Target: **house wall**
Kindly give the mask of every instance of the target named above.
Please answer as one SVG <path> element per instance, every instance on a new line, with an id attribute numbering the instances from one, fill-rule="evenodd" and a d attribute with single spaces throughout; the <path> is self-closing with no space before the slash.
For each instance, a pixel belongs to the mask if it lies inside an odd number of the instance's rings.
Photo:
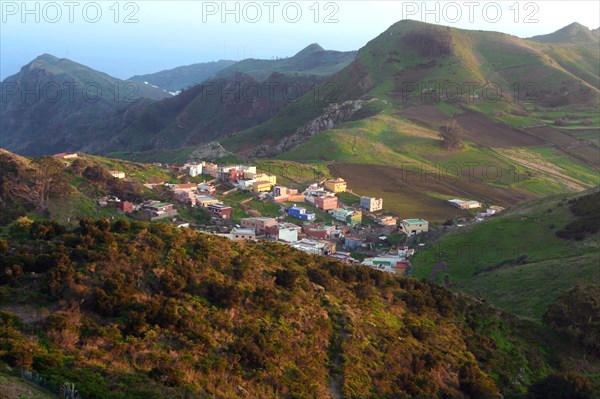
<path id="1" fill-rule="evenodd" d="M 241 219 L 240 224 L 243 228 L 252 228 L 258 233 L 264 233 L 266 228 L 268 227 L 277 226 L 277 220 L 273 218 L 274 219 L 266 219 L 246 218 Z"/>
<path id="2" fill-rule="evenodd" d="M 347 186 L 346 182 L 340 179 L 336 180 L 326 180 L 324 183 L 324 187 L 329 190 L 336 193 L 339 192 L 345 192 L 347 188 Z"/>
<path id="3" fill-rule="evenodd" d="M 404 232 L 411 234 L 417 234 L 428 231 L 428 223 L 411 223 L 403 222 L 402 224 Z"/>
<path id="4" fill-rule="evenodd" d="M 294 242 L 298 241 L 298 231 L 297 229 L 287 228 L 280 228 L 278 232 L 278 236 L 279 240 L 285 241 L 288 242 Z"/>
<path id="5" fill-rule="evenodd" d="M 336 197 L 314 197 L 314 202 L 315 206 L 321 209 L 325 210 L 329 210 L 338 208 L 338 198 Z"/>

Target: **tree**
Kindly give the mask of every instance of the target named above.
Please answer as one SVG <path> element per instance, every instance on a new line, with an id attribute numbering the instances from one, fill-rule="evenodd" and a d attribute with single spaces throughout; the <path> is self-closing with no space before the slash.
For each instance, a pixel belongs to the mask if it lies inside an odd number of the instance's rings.
<path id="1" fill-rule="evenodd" d="M 440 136 L 444 142 L 445 147 L 448 149 L 454 149 L 461 148 L 463 145 L 460 136 L 463 130 L 462 126 L 453 117 L 445 122 L 440 128 Z"/>
<path id="2" fill-rule="evenodd" d="M 69 187 L 61 163 L 50 157 L 41 157 L 32 163 L 32 167 L 20 173 L 12 175 L 8 177 L 8 186 L 10 193 L 29 204 L 33 205 L 36 209 L 41 210 L 47 209 L 50 198 L 54 196 L 61 196 L 68 192 Z"/>

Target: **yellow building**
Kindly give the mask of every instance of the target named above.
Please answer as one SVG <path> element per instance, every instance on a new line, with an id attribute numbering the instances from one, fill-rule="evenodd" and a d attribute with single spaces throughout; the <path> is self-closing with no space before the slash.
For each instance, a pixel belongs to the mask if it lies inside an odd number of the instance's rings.
<path id="1" fill-rule="evenodd" d="M 267 180 L 261 180 L 253 183 L 252 188 L 253 192 L 257 193 L 262 192 L 270 192 L 273 185 L 274 184 Z"/>
<path id="2" fill-rule="evenodd" d="M 335 178 L 337 179 L 327 180 L 324 182 L 324 186 L 326 189 L 335 193 L 341 192 L 345 192 L 347 189 L 347 184 L 344 179 L 340 178 Z"/>
<path id="3" fill-rule="evenodd" d="M 262 173 L 261 174 L 257 174 L 252 178 L 258 182 L 259 181 L 267 181 L 273 186 L 277 184 L 277 180 L 276 176 Z"/>
<path id="4" fill-rule="evenodd" d="M 209 196 L 202 196 L 198 195 L 194 197 L 196 201 L 195 200 L 196 205 L 205 208 L 209 206 L 209 205 L 213 205 L 221 203 L 222 202 L 213 197 Z"/>

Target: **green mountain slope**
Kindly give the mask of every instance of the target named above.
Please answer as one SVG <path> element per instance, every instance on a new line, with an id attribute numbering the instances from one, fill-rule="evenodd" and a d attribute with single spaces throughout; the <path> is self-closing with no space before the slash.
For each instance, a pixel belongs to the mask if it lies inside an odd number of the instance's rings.
<path id="1" fill-rule="evenodd" d="M 73 231 L 50 222 L 14 227 L 6 240 L 0 240 L 0 360 L 15 368 L 31 369 L 49 381 L 73 382 L 84 398 L 148 398 L 182 397 L 265 398 L 380 398 L 403 397 L 485 398 L 518 397 L 534 382 L 557 370 L 591 372 L 596 361 L 592 357 L 583 365 L 581 348 L 566 338 L 519 321 L 466 296 L 456 295 L 431 283 L 399 278 L 360 266 L 352 266 L 297 251 L 274 242 L 237 244 L 224 239 L 162 224 L 84 219 Z"/>
<path id="2" fill-rule="evenodd" d="M 223 142 L 234 149 L 239 142 L 260 142 L 269 136 L 285 137 L 323 113 L 328 104 L 356 100 L 364 96 L 385 100 L 394 111 L 414 104 L 451 102 L 483 108 L 493 106 L 500 110 L 513 107 L 523 102 L 541 105 L 597 104 L 599 89 L 596 85 L 600 72 L 591 68 L 599 58 L 597 52 L 584 52 L 587 46 L 573 50 L 567 46 L 554 45 L 550 47 L 502 33 L 462 30 L 406 20 L 397 23 L 359 50 L 355 60 L 328 81 L 330 91 L 316 99 L 314 95 L 307 95 L 291 108 L 264 124 L 241 134 L 239 138 Z M 572 72 L 566 59 L 575 55 L 584 59 L 588 66 L 576 66 Z M 551 58 L 552 52 L 571 54 L 560 57 L 562 64 Z M 302 116 L 285 125 L 284 121 L 294 114 Z M 581 81 L 584 74 L 588 78 Z"/>
<path id="3" fill-rule="evenodd" d="M 160 88 L 173 92 L 183 90 L 191 86 L 199 84 L 208 79 L 213 77 L 219 71 L 236 63 L 236 61 L 224 60 L 220 60 L 215 62 L 200 63 L 178 67 L 171 69 L 148 74 L 131 76 L 128 80 L 144 83 L 147 82 L 152 85 L 156 85 Z"/>
<path id="4" fill-rule="evenodd" d="M 600 239 L 597 229 L 597 223 L 590 219 L 590 226 L 596 225 L 596 232 L 590 232 L 581 240 L 559 238 L 557 233 L 568 225 L 582 227 L 581 217 L 576 216 L 570 209 L 576 199 L 588 201 L 591 210 L 600 208 L 599 189 L 574 195 L 550 197 L 509 208 L 504 214 L 473 225 L 453 229 L 429 240 L 426 249 L 414 260 L 416 276 L 437 281 L 447 281 L 453 289 L 471 293 L 487 299 L 490 303 L 521 316 L 539 320 L 551 302 L 563 292 L 578 284 L 600 281 L 600 272 L 597 247 Z"/>
<path id="5" fill-rule="evenodd" d="M 383 197 L 387 208 L 405 217 L 423 217 L 434 222 L 465 215 L 449 206 L 446 200 L 456 197 L 478 199 L 488 204 L 498 203 L 504 206 L 554 193 L 579 191 L 599 184 L 600 149 L 591 138 L 600 127 L 596 119 L 599 73 L 595 66 L 600 55 L 586 44 L 543 44 L 500 33 L 454 29 L 412 21 L 402 21 L 395 24 L 360 50 L 353 63 L 322 84 L 320 93 L 306 95 L 268 121 L 231 137 L 218 140 L 229 150 L 251 157 L 276 157 L 302 162 L 334 163 L 335 172 L 349 181 L 350 186 L 359 193 L 374 194 L 372 182 L 378 181 L 377 194 Z M 460 127 L 456 134 L 463 145 L 447 149 L 439 136 L 440 128 L 453 117 Z M 499 92 L 495 93 L 482 88 L 490 81 Z"/>

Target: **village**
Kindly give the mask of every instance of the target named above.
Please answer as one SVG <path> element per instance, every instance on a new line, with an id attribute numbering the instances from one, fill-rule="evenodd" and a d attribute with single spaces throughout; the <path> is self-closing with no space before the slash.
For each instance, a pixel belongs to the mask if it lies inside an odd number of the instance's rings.
<path id="1" fill-rule="evenodd" d="M 143 184 L 148 190 L 165 189 L 170 193 L 171 201 L 149 200 L 138 203 L 123 201 L 112 195 L 96 200 L 101 208 L 113 208 L 139 220 L 168 222 L 182 228 L 188 228 L 238 241 L 272 240 L 311 254 L 325 256 L 351 264 L 362 264 L 381 271 L 402 275 L 411 275 L 412 269 L 410 259 L 418 248 L 424 244 L 420 242 L 421 234 L 429 232 L 429 221 L 416 217 L 404 218 L 385 212 L 383 199 L 354 194 L 342 178 L 325 178 L 308 185 L 303 191 L 278 184 L 276 175 L 259 172 L 256 166 L 241 164 L 219 164 L 203 161 L 181 165 L 153 164 L 175 174 L 180 182 L 156 182 Z M 452 199 L 447 201 L 458 209 L 475 210 L 483 208 L 483 203 L 471 200 Z M 477 212 L 472 222 L 477 222 L 501 212 L 504 208 L 492 206 Z M 108 170 L 114 179 L 127 179 L 126 173 L 118 170 Z M 55 154 L 55 158 L 76 159 L 77 154 Z M 201 210 L 202 218 L 189 217 L 189 210 Z M 261 205 L 262 212 L 251 207 L 252 202 Z M 198 176 L 202 182 L 191 182 L 190 177 L 198 181 Z"/>

